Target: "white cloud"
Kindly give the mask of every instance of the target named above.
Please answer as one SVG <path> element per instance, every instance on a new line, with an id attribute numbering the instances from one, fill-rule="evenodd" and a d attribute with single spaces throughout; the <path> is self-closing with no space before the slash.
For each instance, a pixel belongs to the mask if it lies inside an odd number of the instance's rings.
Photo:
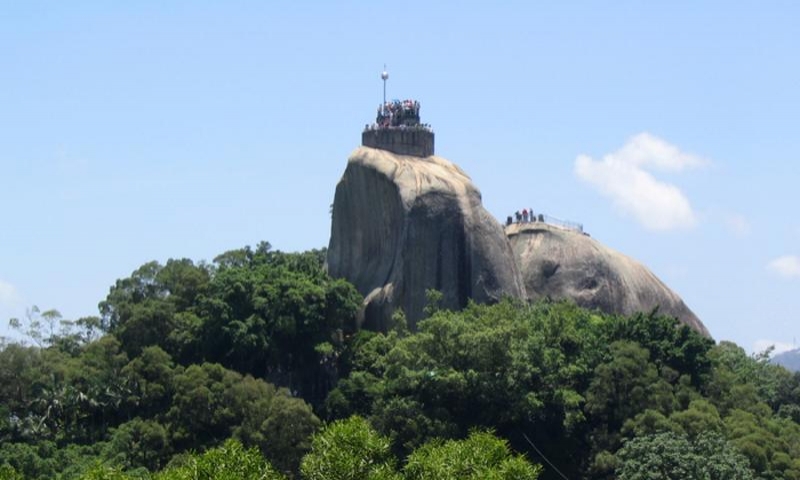
<path id="1" fill-rule="evenodd" d="M 647 169 L 666 171 L 681 171 L 706 165 L 708 161 L 700 157 L 682 152 L 676 147 L 648 133 L 642 133 L 633 137 L 618 151 L 605 155 L 602 160 L 597 161 L 586 155 L 579 155 L 575 162 L 575 172 L 578 177 L 591 185 L 602 194 L 610 198 L 615 206 L 623 212 L 632 216 L 647 229 L 661 231 L 693 227 L 697 222 L 697 217 L 688 199 L 680 189 L 674 185 L 656 179 Z"/>
<path id="2" fill-rule="evenodd" d="M 767 268 L 774 273 L 787 279 L 800 278 L 800 257 L 793 255 L 787 255 L 776 258 L 768 263 Z"/>
<path id="3" fill-rule="evenodd" d="M 19 306 L 21 302 L 21 297 L 18 292 L 16 288 L 11 284 L 0 279 L 0 307 L 10 308 L 14 308 Z"/>
<path id="4" fill-rule="evenodd" d="M 611 155 L 621 159 L 627 163 L 644 167 L 648 166 L 667 171 L 681 171 L 687 169 L 708 165 L 709 161 L 695 155 L 682 152 L 675 146 L 647 132 L 643 132 L 633 137 L 619 150 Z"/>
<path id="5" fill-rule="evenodd" d="M 725 219 L 725 225 L 731 232 L 737 236 L 742 237 L 747 235 L 751 232 L 751 227 L 749 222 L 743 215 L 737 214 L 728 214 Z"/>
<path id="6" fill-rule="evenodd" d="M 792 350 L 795 348 L 792 344 L 784 342 L 778 342 L 766 339 L 759 339 L 754 342 L 753 349 L 753 353 L 759 353 L 763 352 L 769 348 L 774 346 L 771 356 L 772 356 L 788 351 Z"/>

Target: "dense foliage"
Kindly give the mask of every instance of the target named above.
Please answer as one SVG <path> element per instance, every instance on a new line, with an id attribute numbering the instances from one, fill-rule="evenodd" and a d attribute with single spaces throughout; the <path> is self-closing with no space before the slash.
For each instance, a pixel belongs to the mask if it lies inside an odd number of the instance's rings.
<path id="1" fill-rule="evenodd" d="M 315 436 L 311 451 L 303 460 L 301 467 L 302 477 L 307 480 L 404 480 L 535 480 L 539 477 L 540 468 L 528 462 L 524 457 L 512 454 L 507 443 L 488 432 L 472 432 L 467 439 L 445 441 L 437 439 L 423 445 L 411 453 L 402 469 L 397 468 L 398 461 L 390 452 L 390 439 L 377 433 L 367 421 L 356 415 L 345 420 L 335 422 Z"/>
<path id="2" fill-rule="evenodd" d="M 125 352 L 132 358 L 147 346 L 157 345 L 183 365 L 205 361 L 217 362 L 228 368 L 287 387 L 313 402 L 321 401 L 335 380 L 335 366 L 329 357 L 347 333 L 355 330 L 355 316 L 361 300 L 354 288 L 345 281 L 330 278 L 323 270 L 324 251 L 290 254 L 271 251 L 269 243 L 262 243 L 253 251 L 249 247 L 224 253 L 216 258 L 213 265 L 195 264 L 189 260 L 170 260 L 163 266 L 153 261 L 144 265 L 127 278 L 118 280 L 100 306 L 103 328 L 120 339 Z"/>
<path id="3" fill-rule="evenodd" d="M 622 318 L 584 310 L 568 303 L 541 303 L 531 306 L 505 301 L 493 306 L 471 305 L 462 312 L 437 311 L 419 324 L 417 333 L 407 332 L 400 317 L 397 328 L 385 334 L 361 332 L 351 371 L 328 396 L 325 415 L 334 418 L 357 414 L 369 419 L 384 434 L 392 437 L 394 452 L 402 456 L 433 438 L 463 438 L 472 427 L 492 428 L 518 450 L 546 466 L 544 478 L 613 478 L 616 472 L 628 472 L 634 457 L 617 454 L 626 444 L 630 453 L 640 438 L 671 432 L 695 449 L 708 443 L 703 434 L 718 433 L 723 451 L 743 454 L 753 475 L 762 478 L 800 478 L 800 427 L 796 410 L 800 404 L 800 377 L 768 362 L 766 357 L 749 358 L 742 349 L 730 343 L 715 344 L 672 319 L 651 313 Z M 667 444 L 668 437 L 654 436 L 647 441 Z"/>
<path id="4" fill-rule="evenodd" d="M 176 454 L 193 449 L 206 449 L 232 437 L 257 448 L 280 470 L 295 471 L 302 455 L 310 448 L 310 437 L 320 424 L 307 401 L 321 401 L 336 381 L 336 351 L 353 328 L 360 297 L 351 284 L 328 277 L 323 271 L 324 252 L 315 251 L 298 254 L 274 253 L 266 242 L 254 250 L 246 248 L 221 254 L 212 265 L 172 259 L 163 266 L 153 261 L 142 266 L 128 278 L 118 280 L 100 306 L 101 317 L 70 322 L 61 319 L 57 311 L 32 309 L 27 318 L 10 322 L 29 337 L 32 345 L 6 344 L 0 352 L 0 465 L 8 464 L 27 478 L 70 478 L 98 460 L 127 469 L 159 470 Z"/>
<path id="5" fill-rule="evenodd" d="M 27 343 L 4 343 L 0 349 L 0 479 L 85 478 L 89 479 L 278 478 L 330 479 L 567 478 L 617 478 L 800 479 L 800 376 L 770 363 L 767 355 L 749 356 L 736 344 L 714 342 L 655 312 L 619 317 L 585 310 L 567 302 L 527 304 L 507 300 L 494 305 L 470 305 L 459 313 L 439 309 L 434 291 L 425 318 L 412 333 L 400 313 L 389 332 L 358 331 L 355 318 L 362 299 L 351 285 L 324 272 L 324 250 L 292 254 L 272 251 L 267 243 L 222 254 L 211 265 L 183 259 L 148 263 L 114 285 L 100 307 L 101 317 L 68 322 L 55 311 L 31 310 L 28 318 L 11 322 L 30 339 Z"/>

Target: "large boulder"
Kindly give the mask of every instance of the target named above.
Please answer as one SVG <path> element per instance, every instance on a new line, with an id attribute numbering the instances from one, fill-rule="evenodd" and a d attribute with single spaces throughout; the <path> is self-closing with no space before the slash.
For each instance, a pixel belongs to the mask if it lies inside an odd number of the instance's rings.
<path id="1" fill-rule="evenodd" d="M 501 226 L 482 206 L 480 193 L 463 171 L 448 160 L 436 156 L 420 157 L 401 155 L 375 148 L 359 147 L 351 155 L 345 172 L 336 189 L 327 264 L 331 276 L 347 278 L 365 297 L 365 310 L 361 323 L 370 328 L 386 330 L 395 309 L 402 308 L 412 327 L 423 316 L 427 289 L 435 289 L 443 294 L 442 307 L 454 309 L 463 308 L 470 299 L 479 302 L 494 302 L 505 296 L 524 298 L 524 289 L 509 243 Z"/>
<path id="2" fill-rule="evenodd" d="M 571 299 L 581 306 L 606 312 L 628 315 L 638 312 L 649 312 L 656 308 L 661 313 L 673 316 L 705 336 L 709 336 L 707 329 L 681 299 L 642 264 L 605 246 L 582 232 L 540 222 L 509 225 L 506 230 L 523 279 L 529 301 L 535 301 L 542 298 Z"/>

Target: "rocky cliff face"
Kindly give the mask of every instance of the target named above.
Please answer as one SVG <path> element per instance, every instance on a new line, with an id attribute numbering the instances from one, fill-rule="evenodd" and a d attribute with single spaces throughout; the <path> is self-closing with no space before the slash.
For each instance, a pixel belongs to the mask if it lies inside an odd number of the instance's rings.
<path id="1" fill-rule="evenodd" d="M 606 312 L 626 315 L 641 311 L 648 312 L 657 307 L 660 313 L 674 316 L 705 336 L 710 335 L 702 323 L 680 298 L 643 265 L 581 233 L 538 222 L 524 224 L 515 224 L 506 228 L 516 260 L 522 274 L 528 298 L 533 301 L 548 297 L 555 299 L 572 299 L 580 306 L 599 309 Z"/>
<path id="2" fill-rule="evenodd" d="M 540 222 L 512 225 L 504 229 L 482 206 L 480 193 L 465 173 L 453 163 L 436 156 L 420 157 L 401 155 L 377 148 L 359 147 L 351 156 L 344 174 L 336 188 L 331 235 L 327 259 L 328 271 L 332 276 L 347 278 L 366 298 L 361 324 L 372 329 L 387 330 L 393 311 L 402 307 L 412 327 L 423 315 L 427 288 L 443 292 L 443 307 L 460 309 L 471 299 L 480 302 L 492 302 L 506 296 L 534 301 L 542 298 L 571 299 L 581 306 L 626 315 L 658 308 L 661 313 L 674 316 L 703 335 L 709 335 L 704 325 L 680 298 L 643 265 L 581 233 Z"/>
<path id="3" fill-rule="evenodd" d="M 329 274 L 346 278 L 366 297 L 363 324 L 369 328 L 386 329 L 394 309 L 403 308 L 412 327 L 422 316 L 428 288 L 443 292 L 443 307 L 462 308 L 470 298 L 478 302 L 493 302 L 505 295 L 524 298 L 524 288 L 509 244 L 502 227 L 482 206 L 480 193 L 465 173 L 454 164 L 440 157 L 418 157 L 399 155 L 375 148 L 359 147 L 350 157 L 346 170 L 336 189 L 333 210 L 332 228 L 327 260 Z"/>

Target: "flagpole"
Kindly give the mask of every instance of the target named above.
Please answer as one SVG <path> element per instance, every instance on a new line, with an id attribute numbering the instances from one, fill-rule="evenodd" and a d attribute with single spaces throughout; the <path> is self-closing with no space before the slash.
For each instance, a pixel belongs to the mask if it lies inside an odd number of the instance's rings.
<path id="1" fill-rule="evenodd" d="M 384 111 L 386 103 L 386 82 L 389 76 L 387 71 L 386 70 L 386 66 L 384 63 L 384 69 L 381 74 L 381 77 L 383 81 L 383 102 L 381 107 L 382 111 L 382 113 L 386 113 Z"/>

